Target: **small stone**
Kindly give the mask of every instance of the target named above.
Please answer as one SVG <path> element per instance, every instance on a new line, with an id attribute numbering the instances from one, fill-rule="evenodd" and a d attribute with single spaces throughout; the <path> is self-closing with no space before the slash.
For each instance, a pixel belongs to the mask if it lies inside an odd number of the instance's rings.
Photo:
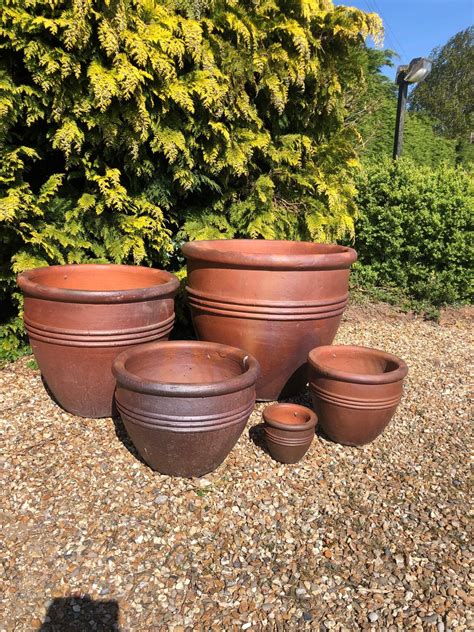
<path id="1" fill-rule="evenodd" d="M 394 556 L 395 561 L 398 567 L 402 568 L 405 564 L 405 561 L 403 555 L 399 554 L 398 554 Z"/>
<path id="2" fill-rule="evenodd" d="M 445 626 L 443 622 L 441 620 L 437 625 L 437 632 L 445 632 Z"/>
<path id="3" fill-rule="evenodd" d="M 211 483 L 208 479 L 202 478 L 200 478 L 197 482 L 198 486 L 201 488 L 205 488 L 210 486 L 211 484 Z"/>
<path id="4" fill-rule="evenodd" d="M 72 610 L 75 612 L 79 613 L 81 610 L 81 606 L 77 604 L 76 604 L 72 606 Z"/>
<path id="5" fill-rule="evenodd" d="M 373 623 L 374 623 L 379 619 L 379 615 L 375 612 L 370 612 L 368 616 L 369 621 Z"/>
<path id="6" fill-rule="evenodd" d="M 436 614 L 433 614 L 422 618 L 422 621 L 428 624 L 435 624 L 438 618 Z"/>
<path id="7" fill-rule="evenodd" d="M 312 621 L 313 617 L 312 617 L 311 613 L 307 612 L 304 612 L 302 616 L 303 620 L 306 621 Z"/>
<path id="8" fill-rule="evenodd" d="M 168 496 L 161 494 L 154 499 L 154 503 L 160 505 L 164 504 L 167 502 L 168 498 Z"/>
<path id="9" fill-rule="evenodd" d="M 458 597 L 459 595 L 464 602 L 464 603 L 469 606 L 472 605 L 473 601 L 474 601 L 472 597 L 465 592 L 464 590 L 460 589 L 456 592 L 458 592 Z"/>

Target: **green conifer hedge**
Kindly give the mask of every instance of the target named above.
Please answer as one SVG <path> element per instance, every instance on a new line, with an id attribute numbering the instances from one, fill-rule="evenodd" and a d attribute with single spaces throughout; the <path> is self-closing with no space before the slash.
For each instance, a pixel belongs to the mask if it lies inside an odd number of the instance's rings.
<path id="1" fill-rule="evenodd" d="M 355 128 L 346 121 L 351 92 L 362 88 L 364 77 L 359 60 L 365 35 L 380 33 L 379 17 L 350 8 L 334 6 L 330 0 L 175 0 L 4 0 L 0 6 L 0 294 L 4 315 L 1 333 L 4 357 L 14 357 L 21 341 L 20 298 L 15 291 L 15 274 L 27 268 L 56 263 L 91 261 L 126 262 L 167 265 L 181 240 L 198 238 L 239 236 L 332 239 L 352 232 L 354 214 Z"/>

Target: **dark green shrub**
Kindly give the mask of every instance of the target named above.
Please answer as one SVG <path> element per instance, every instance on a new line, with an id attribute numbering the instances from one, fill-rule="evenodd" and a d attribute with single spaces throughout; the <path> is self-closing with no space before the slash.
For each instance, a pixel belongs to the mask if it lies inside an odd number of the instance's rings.
<path id="1" fill-rule="evenodd" d="M 387 159 L 367 165 L 361 176 L 357 201 L 360 215 L 356 223 L 355 247 L 360 255 L 355 268 L 354 280 L 359 286 L 386 290 L 387 297 L 392 291 L 399 298 L 401 290 L 408 297 L 429 305 L 439 306 L 450 303 L 471 301 L 473 294 L 472 280 L 474 187 L 472 175 L 463 169 L 444 166 L 433 169 L 418 166 L 408 158 L 394 161 Z"/>

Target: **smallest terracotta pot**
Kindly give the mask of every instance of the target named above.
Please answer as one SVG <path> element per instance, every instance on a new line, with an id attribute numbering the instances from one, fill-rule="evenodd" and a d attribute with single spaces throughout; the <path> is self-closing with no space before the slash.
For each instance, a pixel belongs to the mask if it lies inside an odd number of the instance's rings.
<path id="1" fill-rule="evenodd" d="M 309 448 L 313 439 L 317 422 L 317 416 L 312 410 L 300 405 L 289 403 L 277 403 L 266 407 L 263 412 L 265 437 L 268 449 L 272 457 L 281 463 L 292 464 L 301 460 Z"/>

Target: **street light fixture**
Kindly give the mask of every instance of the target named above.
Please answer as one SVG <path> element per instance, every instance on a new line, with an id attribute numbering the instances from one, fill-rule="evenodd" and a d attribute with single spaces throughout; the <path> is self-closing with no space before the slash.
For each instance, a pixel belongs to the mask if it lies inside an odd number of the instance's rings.
<path id="1" fill-rule="evenodd" d="M 414 58 L 409 65 L 403 65 L 398 67 L 396 75 L 395 82 L 399 87 L 397 109 L 393 156 L 394 159 L 398 158 L 402 152 L 403 141 L 404 121 L 408 89 L 408 85 L 421 82 L 428 76 L 431 70 L 432 63 L 429 59 L 423 58 Z"/>

